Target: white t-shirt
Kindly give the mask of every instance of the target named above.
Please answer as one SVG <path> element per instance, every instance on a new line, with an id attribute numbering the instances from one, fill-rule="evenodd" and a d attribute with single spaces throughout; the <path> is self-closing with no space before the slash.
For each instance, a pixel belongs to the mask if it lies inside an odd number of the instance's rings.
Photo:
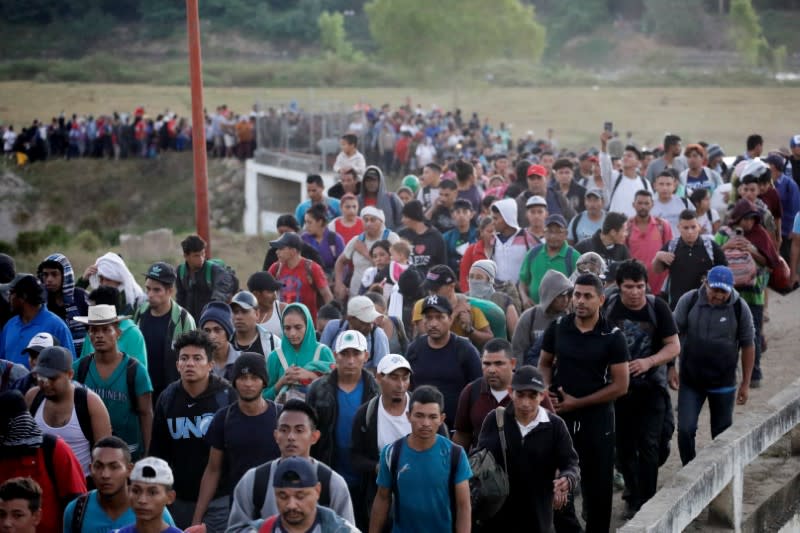
<path id="1" fill-rule="evenodd" d="M 504 398 L 508 396 L 508 390 L 506 390 L 496 391 L 490 388 L 489 387 L 490 392 L 495 398 L 498 403 L 502 402 Z"/>
<path id="2" fill-rule="evenodd" d="M 3 134 L 4 146 L 4 151 L 9 152 L 13 149 L 13 146 L 16 140 L 17 136 L 16 132 L 8 130 Z"/>
<path id="3" fill-rule="evenodd" d="M 347 156 L 343 151 L 338 154 L 333 167 L 334 172 L 338 172 L 343 169 L 350 168 L 354 169 L 358 174 L 360 179 L 362 177 L 366 169 L 366 162 L 364 157 L 358 150 L 351 156 Z"/>
<path id="4" fill-rule="evenodd" d="M 622 213 L 629 217 L 635 216 L 636 212 L 633 206 L 636 192 L 645 188 L 643 185 L 643 179 L 638 176 L 633 179 L 623 176 L 619 184 L 614 192 L 609 205 L 609 211 Z M 619 174 L 614 174 L 612 183 L 609 190 L 613 192 L 613 187 Z M 648 183 L 644 180 L 648 185 L 646 189 L 652 191 Z"/>
<path id="5" fill-rule="evenodd" d="M 717 210 L 711 208 L 708 212 L 702 215 L 698 215 L 697 219 L 701 229 L 701 234 L 713 235 L 713 224 L 720 220 L 720 216 Z M 709 212 L 711 217 L 709 220 Z"/>
<path id="6" fill-rule="evenodd" d="M 650 214 L 653 216 L 661 218 L 669 222 L 674 236 L 678 234 L 678 225 L 680 213 L 692 205 L 686 200 L 673 195 L 668 202 L 663 202 L 656 196 L 654 199 L 654 205 Z"/>
<path id="7" fill-rule="evenodd" d="M 405 410 L 403 414 L 398 416 L 392 415 L 386 411 L 380 398 L 378 400 L 378 429 L 377 433 L 378 441 L 378 449 L 381 450 L 386 446 L 411 433 L 411 426 L 407 416 L 408 408 L 410 404 L 410 395 L 407 394 Z"/>

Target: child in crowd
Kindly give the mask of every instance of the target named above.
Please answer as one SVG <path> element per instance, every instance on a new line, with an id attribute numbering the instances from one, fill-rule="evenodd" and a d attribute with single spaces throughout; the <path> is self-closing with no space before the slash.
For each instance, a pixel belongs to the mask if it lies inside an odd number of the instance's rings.
<path id="1" fill-rule="evenodd" d="M 163 519 L 164 508 L 175 500 L 176 494 L 172 487 L 174 480 L 172 471 L 167 462 L 162 459 L 154 457 L 148 457 L 137 461 L 130 475 L 129 499 L 136 518 L 136 523 L 120 529 L 117 533 L 135 533 L 157 531 L 164 533 L 182 533 L 180 529 L 168 525 Z"/>
<path id="2" fill-rule="evenodd" d="M 699 188 L 691 192 L 690 199 L 694 207 L 697 215 L 697 220 L 700 226 L 700 233 L 707 235 L 715 235 L 721 226 L 720 216 L 717 210 L 711 208 L 711 194 L 708 188 Z"/>
<path id="3" fill-rule="evenodd" d="M 671 170 L 667 169 L 659 174 L 655 180 L 654 187 L 657 194 L 654 199 L 654 205 L 651 211 L 651 215 L 655 217 L 662 218 L 669 222 L 674 235 L 678 235 L 678 222 L 680 213 L 689 207 L 688 202 L 685 198 L 681 198 L 675 195 L 678 182 L 675 176 Z"/>
<path id="4" fill-rule="evenodd" d="M 364 232 L 364 225 L 363 221 L 358 215 L 359 206 L 357 197 L 350 193 L 345 193 L 340 200 L 340 207 L 342 215 L 337 217 L 328 224 L 328 230 L 336 233 L 342 237 L 345 245 L 353 238 Z"/>
<path id="5" fill-rule="evenodd" d="M 388 240 L 381 240 L 374 243 L 370 251 L 370 256 L 372 260 L 373 266 L 366 269 L 362 278 L 359 294 L 363 294 L 377 286 L 379 292 L 383 292 L 383 286 L 386 284 L 389 277 L 390 251 L 390 244 Z"/>

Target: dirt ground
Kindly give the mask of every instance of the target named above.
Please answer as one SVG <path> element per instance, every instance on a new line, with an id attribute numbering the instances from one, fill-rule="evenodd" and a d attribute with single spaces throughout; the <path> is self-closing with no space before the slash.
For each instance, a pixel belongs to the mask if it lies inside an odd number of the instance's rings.
<path id="1" fill-rule="evenodd" d="M 734 418 L 756 407 L 765 405 L 773 396 L 800 377 L 800 351 L 797 347 L 800 334 L 800 290 L 785 296 L 769 291 L 769 311 L 770 321 L 765 324 L 766 337 L 768 341 L 768 351 L 762 356 L 762 369 L 764 377 L 761 388 L 751 390 L 749 401 L 745 406 L 736 406 Z M 744 487 L 744 511 L 746 516 L 749 507 L 756 505 L 769 489 L 773 491 L 777 488 L 766 482 L 777 469 L 794 468 L 795 463 L 785 458 L 775 458 L 773 453 L 768 453 L 748 467 L 745 472 Z M 673 475 L 681 469 L 676 434 L 673 439 L 670 457 L 659 472 L 659 488 L 669 484 Z M 701 414 L 697 439 L 699 453 L 703 446 L 711 441 L 708 417 L 708 409 L 706 404 Z M 620 515 L 624 509 L 621 490 L 614 493 L 614 507 L 612 517 L 612 531 L 625 524 Z M 714 530 L 701 519 L 695 521 L 687 531 L 709 532 Z M 677 393 L 673 393 L 673 405 L 677 406 Z"/>

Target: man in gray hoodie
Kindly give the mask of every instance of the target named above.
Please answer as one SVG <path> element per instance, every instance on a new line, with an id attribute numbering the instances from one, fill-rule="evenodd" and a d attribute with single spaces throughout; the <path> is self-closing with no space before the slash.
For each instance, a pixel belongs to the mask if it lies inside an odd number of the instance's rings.
<path id="1" fill-rule="evenodd" d="M 401 217 L 403 205 L 399 198 L 394 193 L 387 191 L 385 178 L 380 168 L 376 166 L 368 166 L 363 175 L 361 192 L 359 195 L 359 209 L 368 205 L 376 207 L 384 212 L 385 216 L 385 226 L 392 231 L 401 226 Z"/>
<path id="2" fill-rule="evenodd" d="M 523 312 L 515 329 L 512 339 L 512 352 L 517 361 L 519 366 L 526 365 L 536 366 L 538 362 L 538 354 L 541 344 L 542 335 L 552 321 L 568 312 L 572 285 L 568 278 L 560 272 L 550 269 L 544 276 L 539 288 L 540 298 L 540 303 Z"/>
<path id="3" fill-rule="evenodd" d="M 87 292 L 83 289 L 75 286 L 75 279 L 72 265 L 66 256 L 60 253 L 55 253 L 46 257 L 39 265 L 37 269 L 37 275 L 48 292 L 47 305 L 48 310 L 59 316 L 67 325 L 72 335 L 76 353 L 80 355 L 86 333 L 86 326 L 74 320 L 74 316 L 84 316 L 88 314 L 88 299 Z"/>

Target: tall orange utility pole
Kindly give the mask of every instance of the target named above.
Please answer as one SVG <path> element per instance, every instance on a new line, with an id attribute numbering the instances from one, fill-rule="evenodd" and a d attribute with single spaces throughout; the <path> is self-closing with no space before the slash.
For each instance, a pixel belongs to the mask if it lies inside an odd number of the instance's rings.
<path id="1" fill-rule="evenodd" d="M 201 50 L 198 0 L 186 0 L 190 76 L 191 82 L 192 117 L 192 139 L 194 170 L 196 232 L 207 242 L 206 256 L 211 258 L 211 244 L 209 224 L 209 210 L 207 164 L 203 91 Z"/>

